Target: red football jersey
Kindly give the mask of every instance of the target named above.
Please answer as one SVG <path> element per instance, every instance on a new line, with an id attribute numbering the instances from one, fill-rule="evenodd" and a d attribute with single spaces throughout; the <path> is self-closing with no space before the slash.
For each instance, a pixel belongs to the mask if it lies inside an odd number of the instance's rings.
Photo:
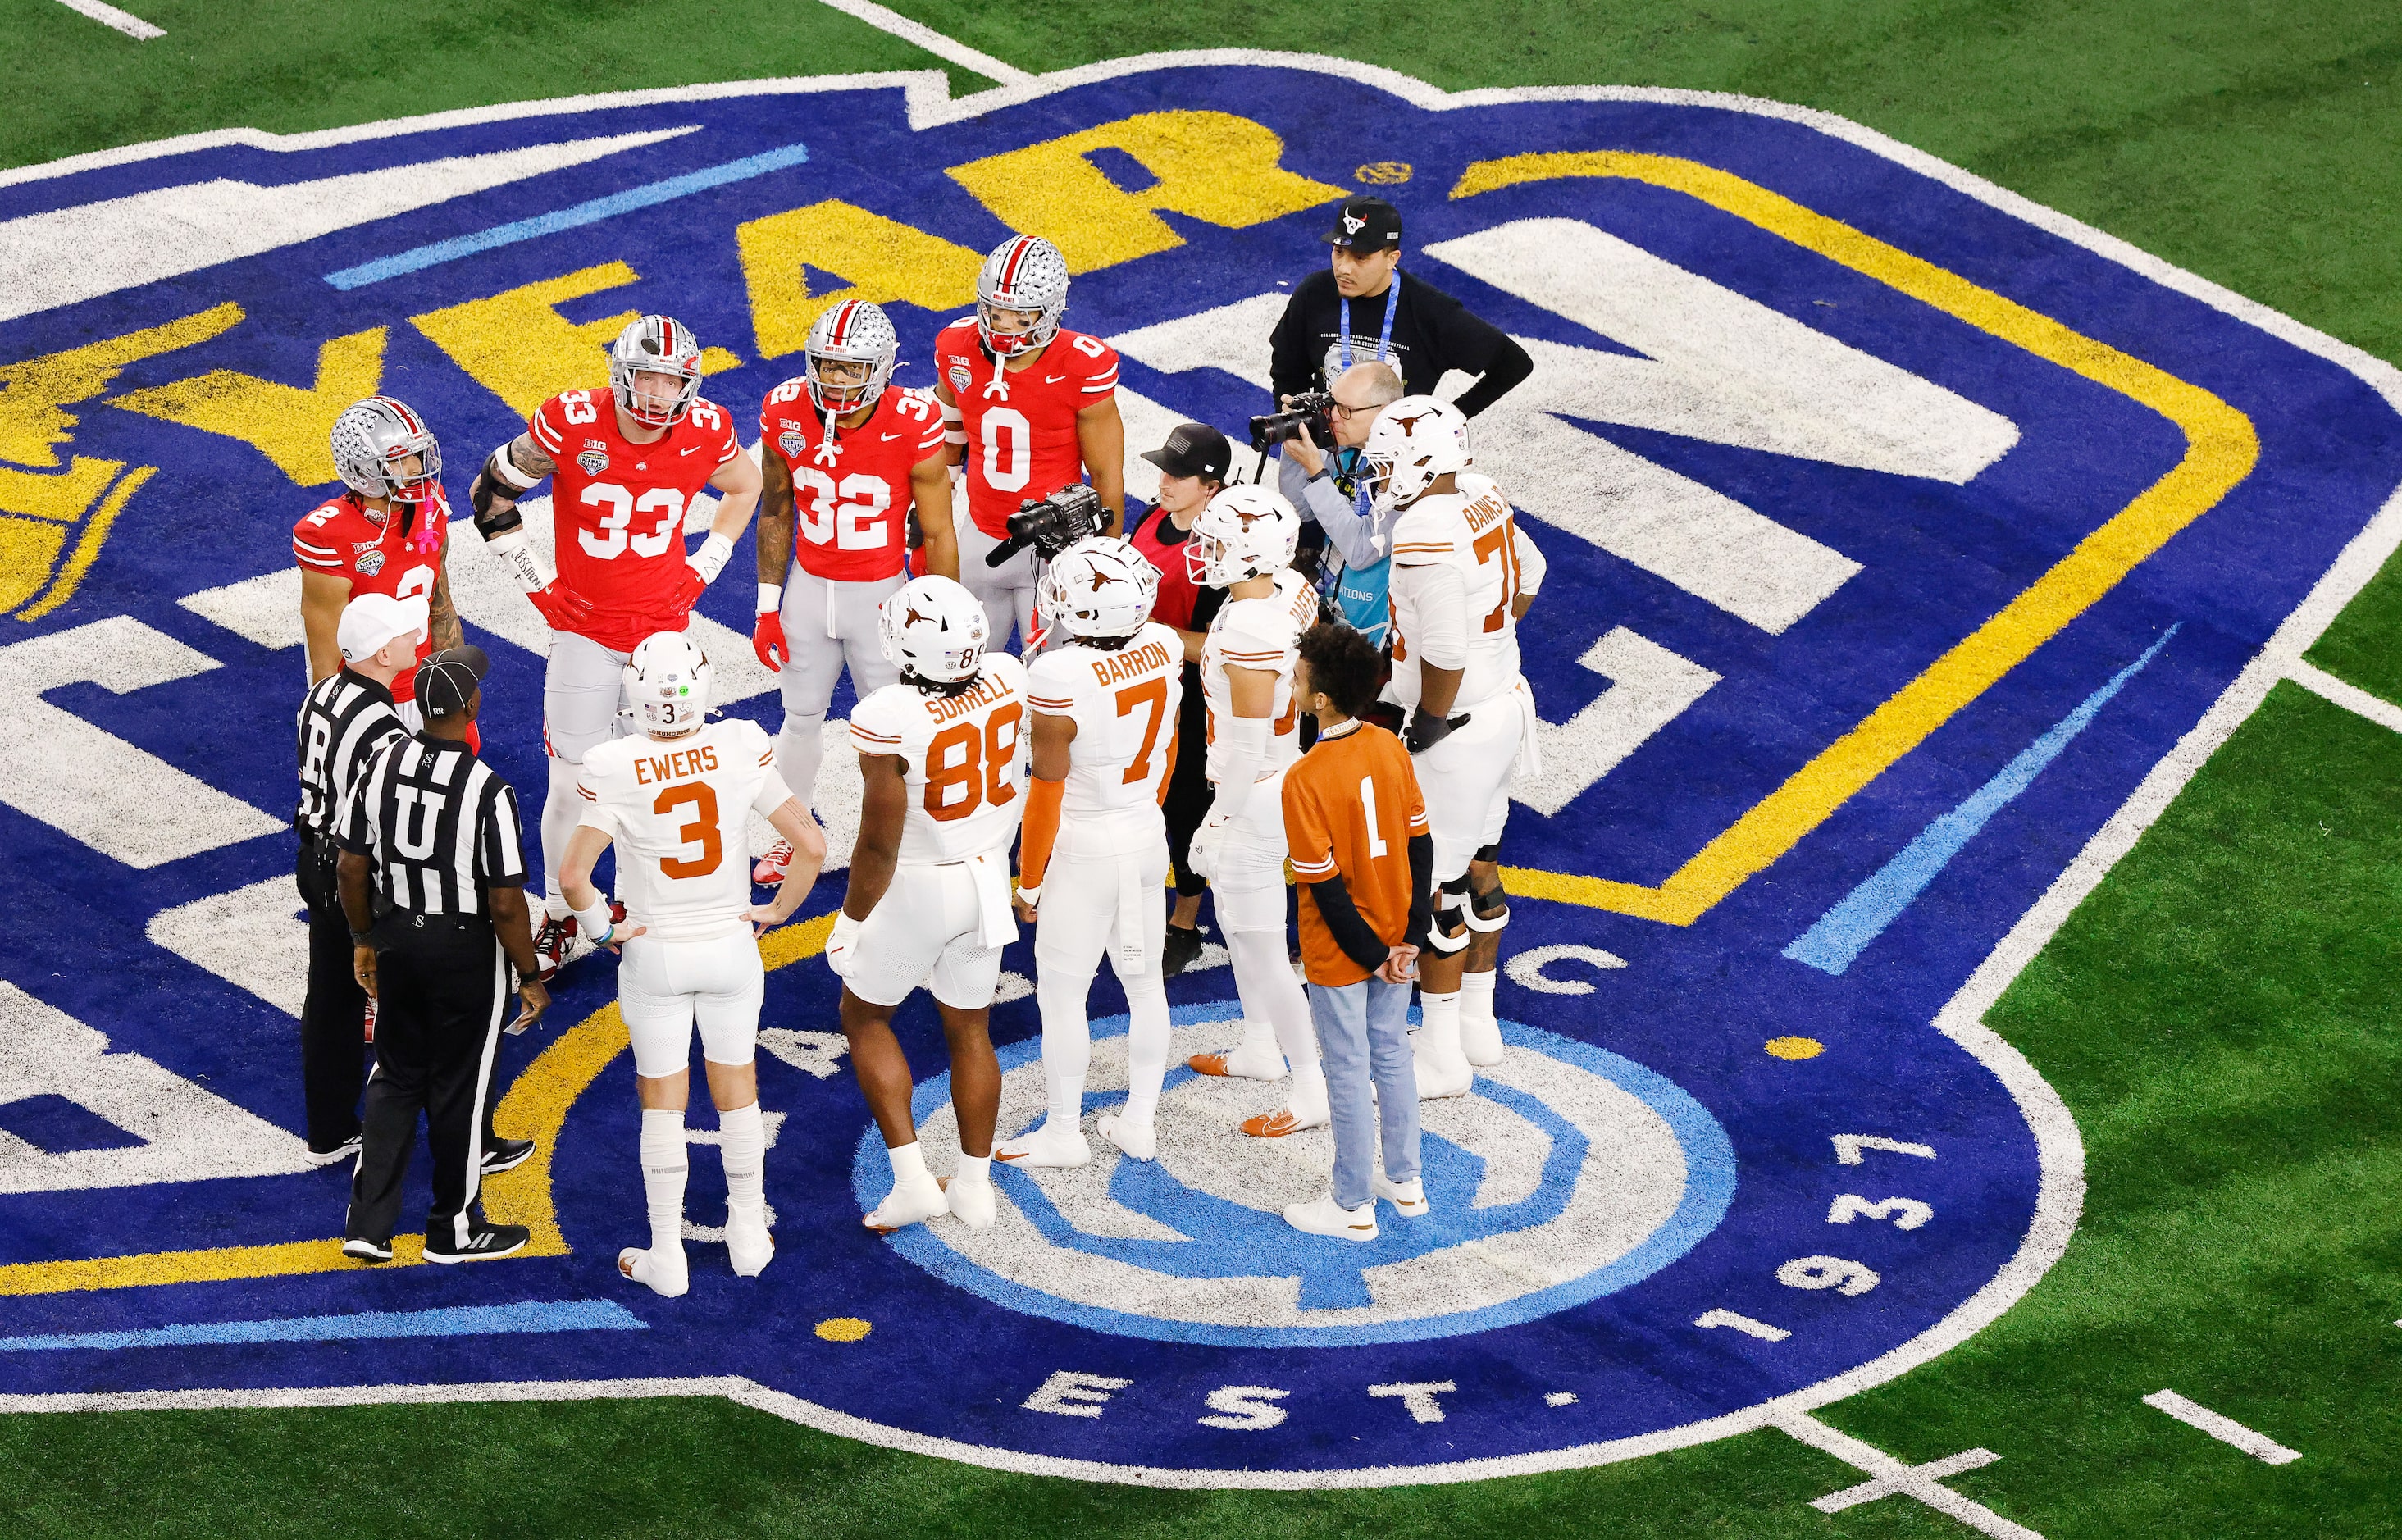
<path id="1" fill-rule="evenodd" d="M 431 599 L 437 578 L 441 547 L 437 543 L 431 553 L 421 549 L 414 537 L 427 531 L 440 537 L 446 529 L 450 510 L 438 486 L 430 501 L 421 506 L 407 534 L 400 516 L 370 515 L 356 493 L 347 492 L 318 506 L 295 525 L 292 547 L 301 568 L 349 580 L 352 598 L 368 594 Z M 396 702 L 413 700 L 414 669 L 394 678 L 392 690 Z M 430 626 L 417 652 L 420 663 L 432 652 Z"/>
<path id="2" fill-rule="evenodd" d="M 1002 371 L 997 383 L 995 360 L 983 349 L 974 320 L 968 317 L 945 327 L 936 339 L 936 369 L 961 411 L 968 441 L 964 458 L 969 511 L 975 526 L 996 540 L 1006 536 L 1006 520 L 1026 500 L 1042 498 L 1085 478 L 1076 431 L 1076 413 L 1112 395 L 1118 382 L 1119 360 L 1113 349 L 1097 337 L 1062 328 L 1031 364 L 1016 372 Z"/>
<path id="3" fill-rule="evenodd" d="M 887 579 L 902 571 L 912 500 L 911 472 L 918 463 L 943 451 L 944 437 L 939 406 L 925 397 L 887 386 L 864 423 L 824 439 L 825 416 L 808 398 L 806 378 L 794 378 L 776 387 L 763 401 L 760 427 L 763 454 L 779 457 L 789 470 L 795 505 L 794 559 L 804 571 L 828 581 L 859 582 Z"/>
<path id="4" fill-rule="evenodd" d="M 560 584 L 590 601 L 595 613 L 580 633 L 613 652 L 628 652 L 653 632 L 684 630 L 688 612 L 676 602 L 688 553 L 683 532 L 689 503 L 721 467 L 742 451 L 727 413 L 701 398 L 655 443 L 634 446 L 621 435 L 611 392 L 601 388 L 565 392 L 545 402 L 529 419 L 529 433 L 553 462 L 554 558 Z"/>

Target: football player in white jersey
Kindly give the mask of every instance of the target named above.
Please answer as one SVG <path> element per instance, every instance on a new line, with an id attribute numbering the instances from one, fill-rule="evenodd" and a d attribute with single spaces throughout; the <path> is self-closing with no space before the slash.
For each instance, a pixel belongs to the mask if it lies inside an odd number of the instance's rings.
<path id="1" fill-rule="evenodd" d="M 1097 1125 L 1123 1152 L 1146 1161 L 1155 1154 L 1153 1119 L 1165 1074 L 1170 1025 L 1163 969 L 1166 915 L 1159 895 L 1169 871 L 1166 827 L 1159 804 L 1175 754 L 1183 647 L 1175 630 L 1149 619 L 1160 574 L 1127 541 L 1097 535 L 1073 543 L 1049 563 L 1038 584 L 1037 605 L 1046 627 L 1070 639 L 1037 657 L 1029 670 L 1031 762 L 1018 883 L 1019 914 L 1036 925 L 1035 956 L 1048 1110 L 1040 1128 L 998 1148 L 998 1159 L 1031 1166 L 1081 1166 L 1091 1157 L 1082 1125 L 1084 1090 L 1090 1056 L 1087 995 L 1105 950 L 1129 1002 L 1129 1092 L 1124 1110 L 1103 1114 Z"/>
<path id="2" fill-rule="evenodd" d="M 861 823 L 845 902 L 826 945 L 828 966 L 844 983 L 840 1014 L 855 1075 L 887 1146 L 895 1185 L 863 1222 L 883 1232 L 948 1213 L 974 1231 L 989 1227 L 997 1211 L 988 1168 L 1001 1080 L 988 1034 L 988 1011 L 998 984 L 1001 949 L 1016 938 L 1007 858 L 1023 813 L 1026 669 L 1007 653 L 986 653 L 989 626 L 983 604 L 952 579 L 931 574 L 914 579 L 884 600 L 880 614 L 881 642 L 900 679 L 860 701 L 849 720 L 864 781 Z M 946 1190 L 927 1169 L 911 1113 L 912 1073 L 890 1024 L 897 1006 L 922 982 L 935 997 L 948 1049 L 961 1152 Z"/>
<path id="3" fill-rule="evenodd" d="M 754 1277 L 773 1257 L 764 1205 L 765 1130 L 757 1100 L 754 1045 L 765 977 L 755 935 L 784 921 L 807 894 L 825 850 L 816 824 L 777 772 L 768 736 L 756 723 L 737 718 L 706 723 L 712 672 L 702 649 L 683 632 L 657 632 L 635 646 L 623 671 L 623 688 L 646 736 L 608 740 L 587 751 L 575 790 L 581 817 L 563 855 L 560 882 L 587 941 L 623 949 L 619 999 L 635 1057 L 637 1093 L 642 1110 L 640 1149 L 651 1231 L 651 1245 L 620 1252 L 620 1273 L 670 1298 L 689 1288 L 683 1236 L 690 1044 L 697 1024 L 727 1183 L 726 1243 L 735 1273 Z M 797 847 L 793 876 L 766 908 L 752 908 L 743 836 L 745 814 L 754 808 Z M 592 885 L 593 866 L 614 842 L 628 924 L 613 928 L 608 902 Z"/>
<path id="4" fill-rule="evenodd" d="M 1414 1043 L 1421 1097 L 1458 1096 L 1470 1089 L 1474 1066 L 1499 1063 L 1502 1046 L 1493 1005 L 1500 931 L 1510 917 L 1497 862 L 1514 763 L 1524 753 L 1533 772 L 1535 704 L 1520 669 L 1517 626 L 1541 584 L 1546 562 L 1492 481 L 1470 468 L 1466 419 L 1454 406 L 1429 396 L 1410 396 L 1386 406 L 1361 453 L 1362 477 L 1374 490 L 1378 511 L 1398 510 L 1391 539 L 1392 679 L 1386 696 L 1411 712 L 1402 737 L 1415 761 L 1431 825 L 1437 900 L 1436 925 L 1420 968 L 1421 1027 Z"/>
<path id="5" fill-rule="evenodd" d="M 1244 1011 L 1243 1039 L 1230 1052 L 1193 1055 L 1187 1062 L 1197 1073 L 1276 1079 L 1291 1068 L 1292 1080 L 1286 1107 L 1245 1121 L 1244 1133 L 1269 1138 L 1327 1123 L 1330 1109 L 1307 1000 L 1291 967 L 1286 944 L 1287 846 L 1281 802 L 1282 777 L 1300 754 L 1292 681 L 1298 639 L 1316 622 L 1318 598 L 1311 582 L 1290 567 L 1299 536 L 1300 517 L 1281 495 L 1261 485 L 1236 485 L 1219 492 L 1195 520 L 1185 546 L 1194 580 L 1227 593 L 1204 641 L 1201 674 L 1210 726 L 1206 767 L 1216 794 L 1191 845 L 1190 865 L 1209 880 Z"/>

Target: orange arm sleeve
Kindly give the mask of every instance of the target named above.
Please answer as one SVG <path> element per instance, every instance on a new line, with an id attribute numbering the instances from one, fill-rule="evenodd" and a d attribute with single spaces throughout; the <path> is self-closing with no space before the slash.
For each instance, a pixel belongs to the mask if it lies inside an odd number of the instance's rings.
<path id="1" fill-rule="evenodd" d="M 1030 777 L 1027 783 L 1028 800 L 1023 825 L 1018 887 L 1039 888 L 1043 879 L 1059 827 L 1064 782 Z"/>
<path id="2" fill-rule="evenodd" d="M 1176 763 L 1180 745 L 1180 728 L 1172 728 L 1170 738 L 1166 749 L 1166 770 L 1160 778 L 1157 800 L 1163 807 L 1174 779 Z"/>

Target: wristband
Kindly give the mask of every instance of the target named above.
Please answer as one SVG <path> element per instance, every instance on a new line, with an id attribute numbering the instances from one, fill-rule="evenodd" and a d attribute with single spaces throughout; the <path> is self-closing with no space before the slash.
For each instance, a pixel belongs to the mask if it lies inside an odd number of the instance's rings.
<path id="1" fill-rule="evenodd" d="M 780 612 L 782 593 L 782 584 L 774 583 L 762 582 L 757 584 L 756 613 L 766 614 Z"/>
<path id="2" fill-rule="evenodd" d="M 603 897 L 587 909 L 573 911 L 584 938 L 597 945 L 605 944 L 607 937 L 614 930 L 614 922 L 608 902 Z"/>
<path id="3" fill-rule="evenodd" d="M 1038 907 L 1042 888 L 1041 884 L 1030 887 L 1020 884 L 1015 887 L 1016 897 L 1029 907 Z"/>
<path id="4" fill-rule="evenodd" d="M 713 582 L 725 566 L 733 551 L 733 542 L 722 533 L 711 531 L 702 544 L 688 559 L 689 563 L 699 574 L 705 584 Z"/>

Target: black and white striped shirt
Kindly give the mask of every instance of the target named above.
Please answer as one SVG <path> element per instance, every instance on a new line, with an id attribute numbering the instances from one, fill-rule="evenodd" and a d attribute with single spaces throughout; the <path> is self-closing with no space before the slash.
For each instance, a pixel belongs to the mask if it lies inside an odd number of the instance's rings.
<path id="1" fill-rule="evenodd" d="M 305 835 L 330 836 L 344 795 L 376 751 L 408 730 L 395 710 L 389 688 L 345 668 L 318 682 L 309 693 L 298 721 L 297 747 L 300 790 L 294 825 Z"/>
<path id="2" fill-rule="evenodd" d="M 376 887 L 396 910 L 436 915 L 488 914 L 487 889 L 522 887 L 526 873 L 521 823 L 515 789 L 459 743 L 421 734 L 396 739 L 370 760 L 343 803 L 335 837 L 342 848 L 371 857 Z"/>

